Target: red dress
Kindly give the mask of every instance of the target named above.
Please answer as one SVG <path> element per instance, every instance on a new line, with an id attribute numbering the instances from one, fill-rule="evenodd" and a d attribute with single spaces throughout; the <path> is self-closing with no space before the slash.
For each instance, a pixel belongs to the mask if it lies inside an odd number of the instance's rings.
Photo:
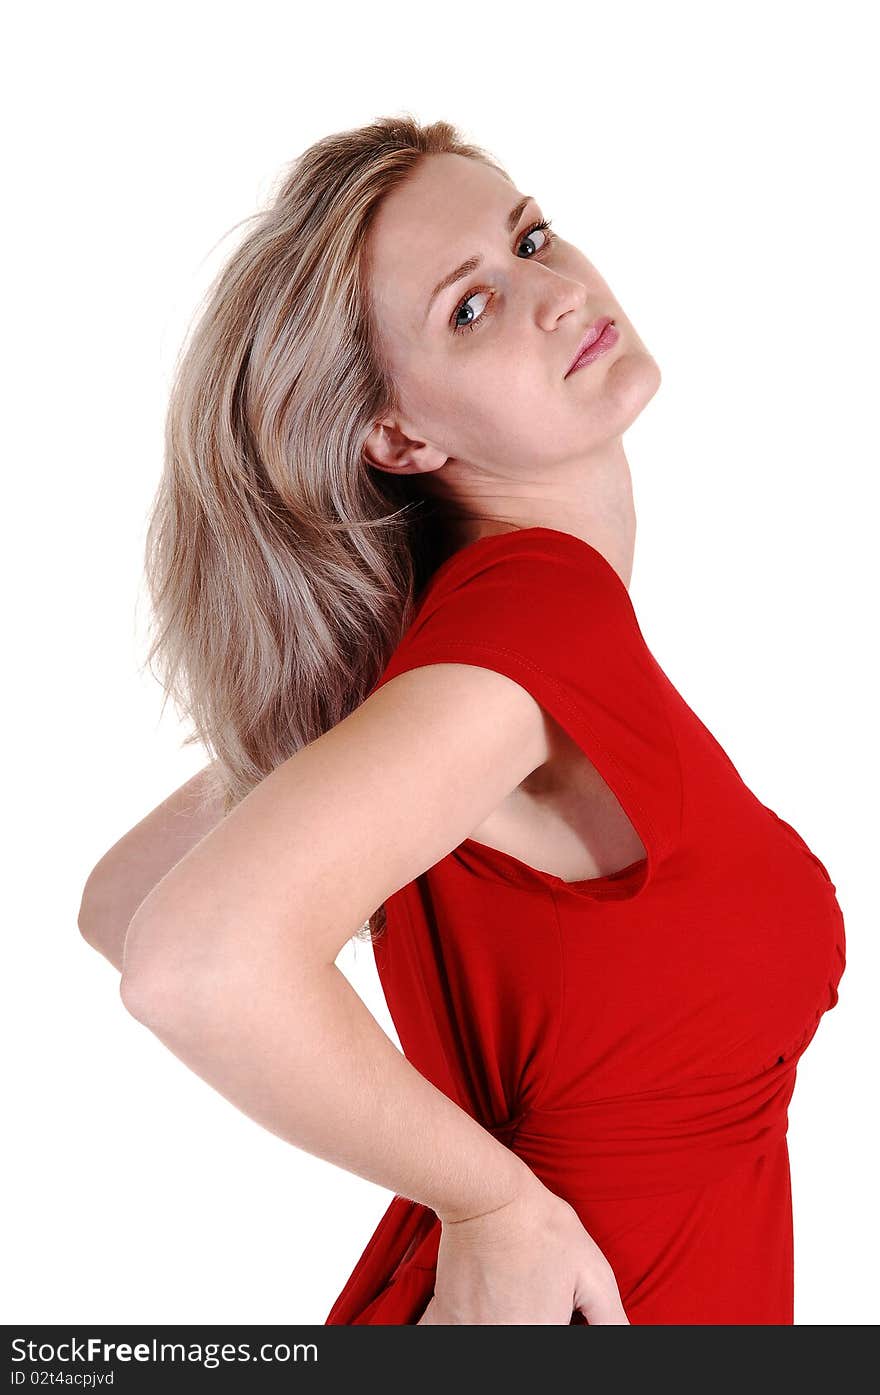
<path id="1" fill-rule="evenodd" d="M 639 833 L 647 856 L 610 875 L 571 883 L 469 838 L 386 902 L 387 928 L 373 948 L 381 985 L 405 1055 L 424 1075 L 525 1160 L 547 1187 L 569 1201 L 611 1264 L 631 1324 L 789 1324 L 793 1322 L 793 1238 L 787 1124 L 798 1061 L 836 997 L 846 958 L 843 917 L 827 870 L 796 831 L 751 793 L 723 749 L 673 686 L 645 644 L 626 586 L 600 551 L 568 533 L 536 527 L 480 539 L 451 556 L 431 577 L 411 624 L 376 687 L 409 668 L 446 661 L 494 668 L 527 688 L 586 753 Z M 440 1225 L 432 1209 L 395 1195 L 327 1318 L 325 1324 L 416 1324 L 432 1296 Z"/>

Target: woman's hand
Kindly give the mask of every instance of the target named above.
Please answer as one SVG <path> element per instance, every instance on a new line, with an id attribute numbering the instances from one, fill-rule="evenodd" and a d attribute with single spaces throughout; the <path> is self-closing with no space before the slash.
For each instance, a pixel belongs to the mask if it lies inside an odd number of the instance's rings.
<path id="1" fill-rule="evenodd" d="M 439 1246 L 434 1294 L 417 1325 L 481 1324 L 500 1325 L 570 1324 L 573 1312 L 579 1309 L 590 1325 L 629 1325 L 613 1270 L 571 1206 L 534 1178 L 509 1202 L 498 1209 L 474 1218 L 443 1222 Z"/>

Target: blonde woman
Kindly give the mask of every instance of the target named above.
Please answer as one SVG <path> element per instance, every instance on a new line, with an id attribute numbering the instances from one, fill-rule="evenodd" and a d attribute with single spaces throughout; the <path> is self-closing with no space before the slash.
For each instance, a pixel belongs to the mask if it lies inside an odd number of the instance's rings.
<path id="1" fill-rule="evenodd" d="M 426 126 L 404 115 L 326 137 L 296 159 L 212 286 L 179 364 L 168 413 L 166 461 L 150 525 L 146 568 L 157 627 L 149 658 L 212 762 L 110 849 L 86 881 L 81 932 L 120 969 L 123 1004 L 208 1083 L 278 1137 L 389 1189 L 395 1197 L 326 1317 L 329 1324 L 791 1323 L 793 1282 L 787 1112 L 797 1061 L 835 997 L 845 961 L 844 923 L 828 871 L 791 825 L 760 801 L 651 655 L 629 597 L 636 517 L 622 435 L 659 388 L 660 370 L 600 275 L 539 200 L 444 121 Z M 404 1055 L 388 1039 L 334 962 L 353 934 L 369 936 Z"/>

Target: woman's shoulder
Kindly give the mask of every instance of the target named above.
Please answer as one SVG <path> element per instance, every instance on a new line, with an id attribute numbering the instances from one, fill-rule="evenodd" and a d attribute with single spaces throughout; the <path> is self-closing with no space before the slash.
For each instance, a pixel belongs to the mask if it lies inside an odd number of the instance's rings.
<path id="1" fill-rule="evenodd" d="M 466 544 L 440 563 L 417 599 L 415 609 L 385 672 L 386 678 L 416 663 L 448 661 L 499 663 L 506 657 L 519 660 L 519 670 L 540 668 L 560 681 L 596 681 L 603 667 L 619 667 L 640 643 L 641 634 L 625 584 L 603 554 L 579 537 L 549 527 L 534 527 L 485 536 Z"/>
<path id="2" fill-rule="evenodd" d="M 579 578 L 577 584 L 604 582 L 629 604 L 629 593 L 623 580 L 602 552 L 575 534 L 544 526 L 533 526 L 486 535 L 464 545 L 443 560 L 429 578 L 422 591 L 422 601 L 455 590 L 479 577 L 514 581 L 527 573 L 542 584 L 551 587 L 572 576 Z"/>

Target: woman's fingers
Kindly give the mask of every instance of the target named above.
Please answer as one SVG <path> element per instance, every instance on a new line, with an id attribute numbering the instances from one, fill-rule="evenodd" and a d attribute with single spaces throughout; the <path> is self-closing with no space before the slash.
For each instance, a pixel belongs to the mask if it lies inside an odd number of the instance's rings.
<path id="1" fill-rule="evenodd" d="M 463 1324 L 569 1324 L 575 1310 L 591 1325 L 629 1325 L 612 1265 L 587 1231 L 573 1206 L 540 1184 L 537 1189 L 530 1186 L 493 1213 L 442 1225 L 433 1293 L 416 1325 Z"/>
<path id="2" fill-rule="evenodd" d="M 579 1285 L 575 1292 L 574 1305 L 585 1317 L 590 1325 L 630 1325 L 620 1295 L 619 1289 L 613 1271 L 609 1268 L 608 1275 L 598 1283 L 594 1272 L 587 1276 L 583 1288 Z"/>

